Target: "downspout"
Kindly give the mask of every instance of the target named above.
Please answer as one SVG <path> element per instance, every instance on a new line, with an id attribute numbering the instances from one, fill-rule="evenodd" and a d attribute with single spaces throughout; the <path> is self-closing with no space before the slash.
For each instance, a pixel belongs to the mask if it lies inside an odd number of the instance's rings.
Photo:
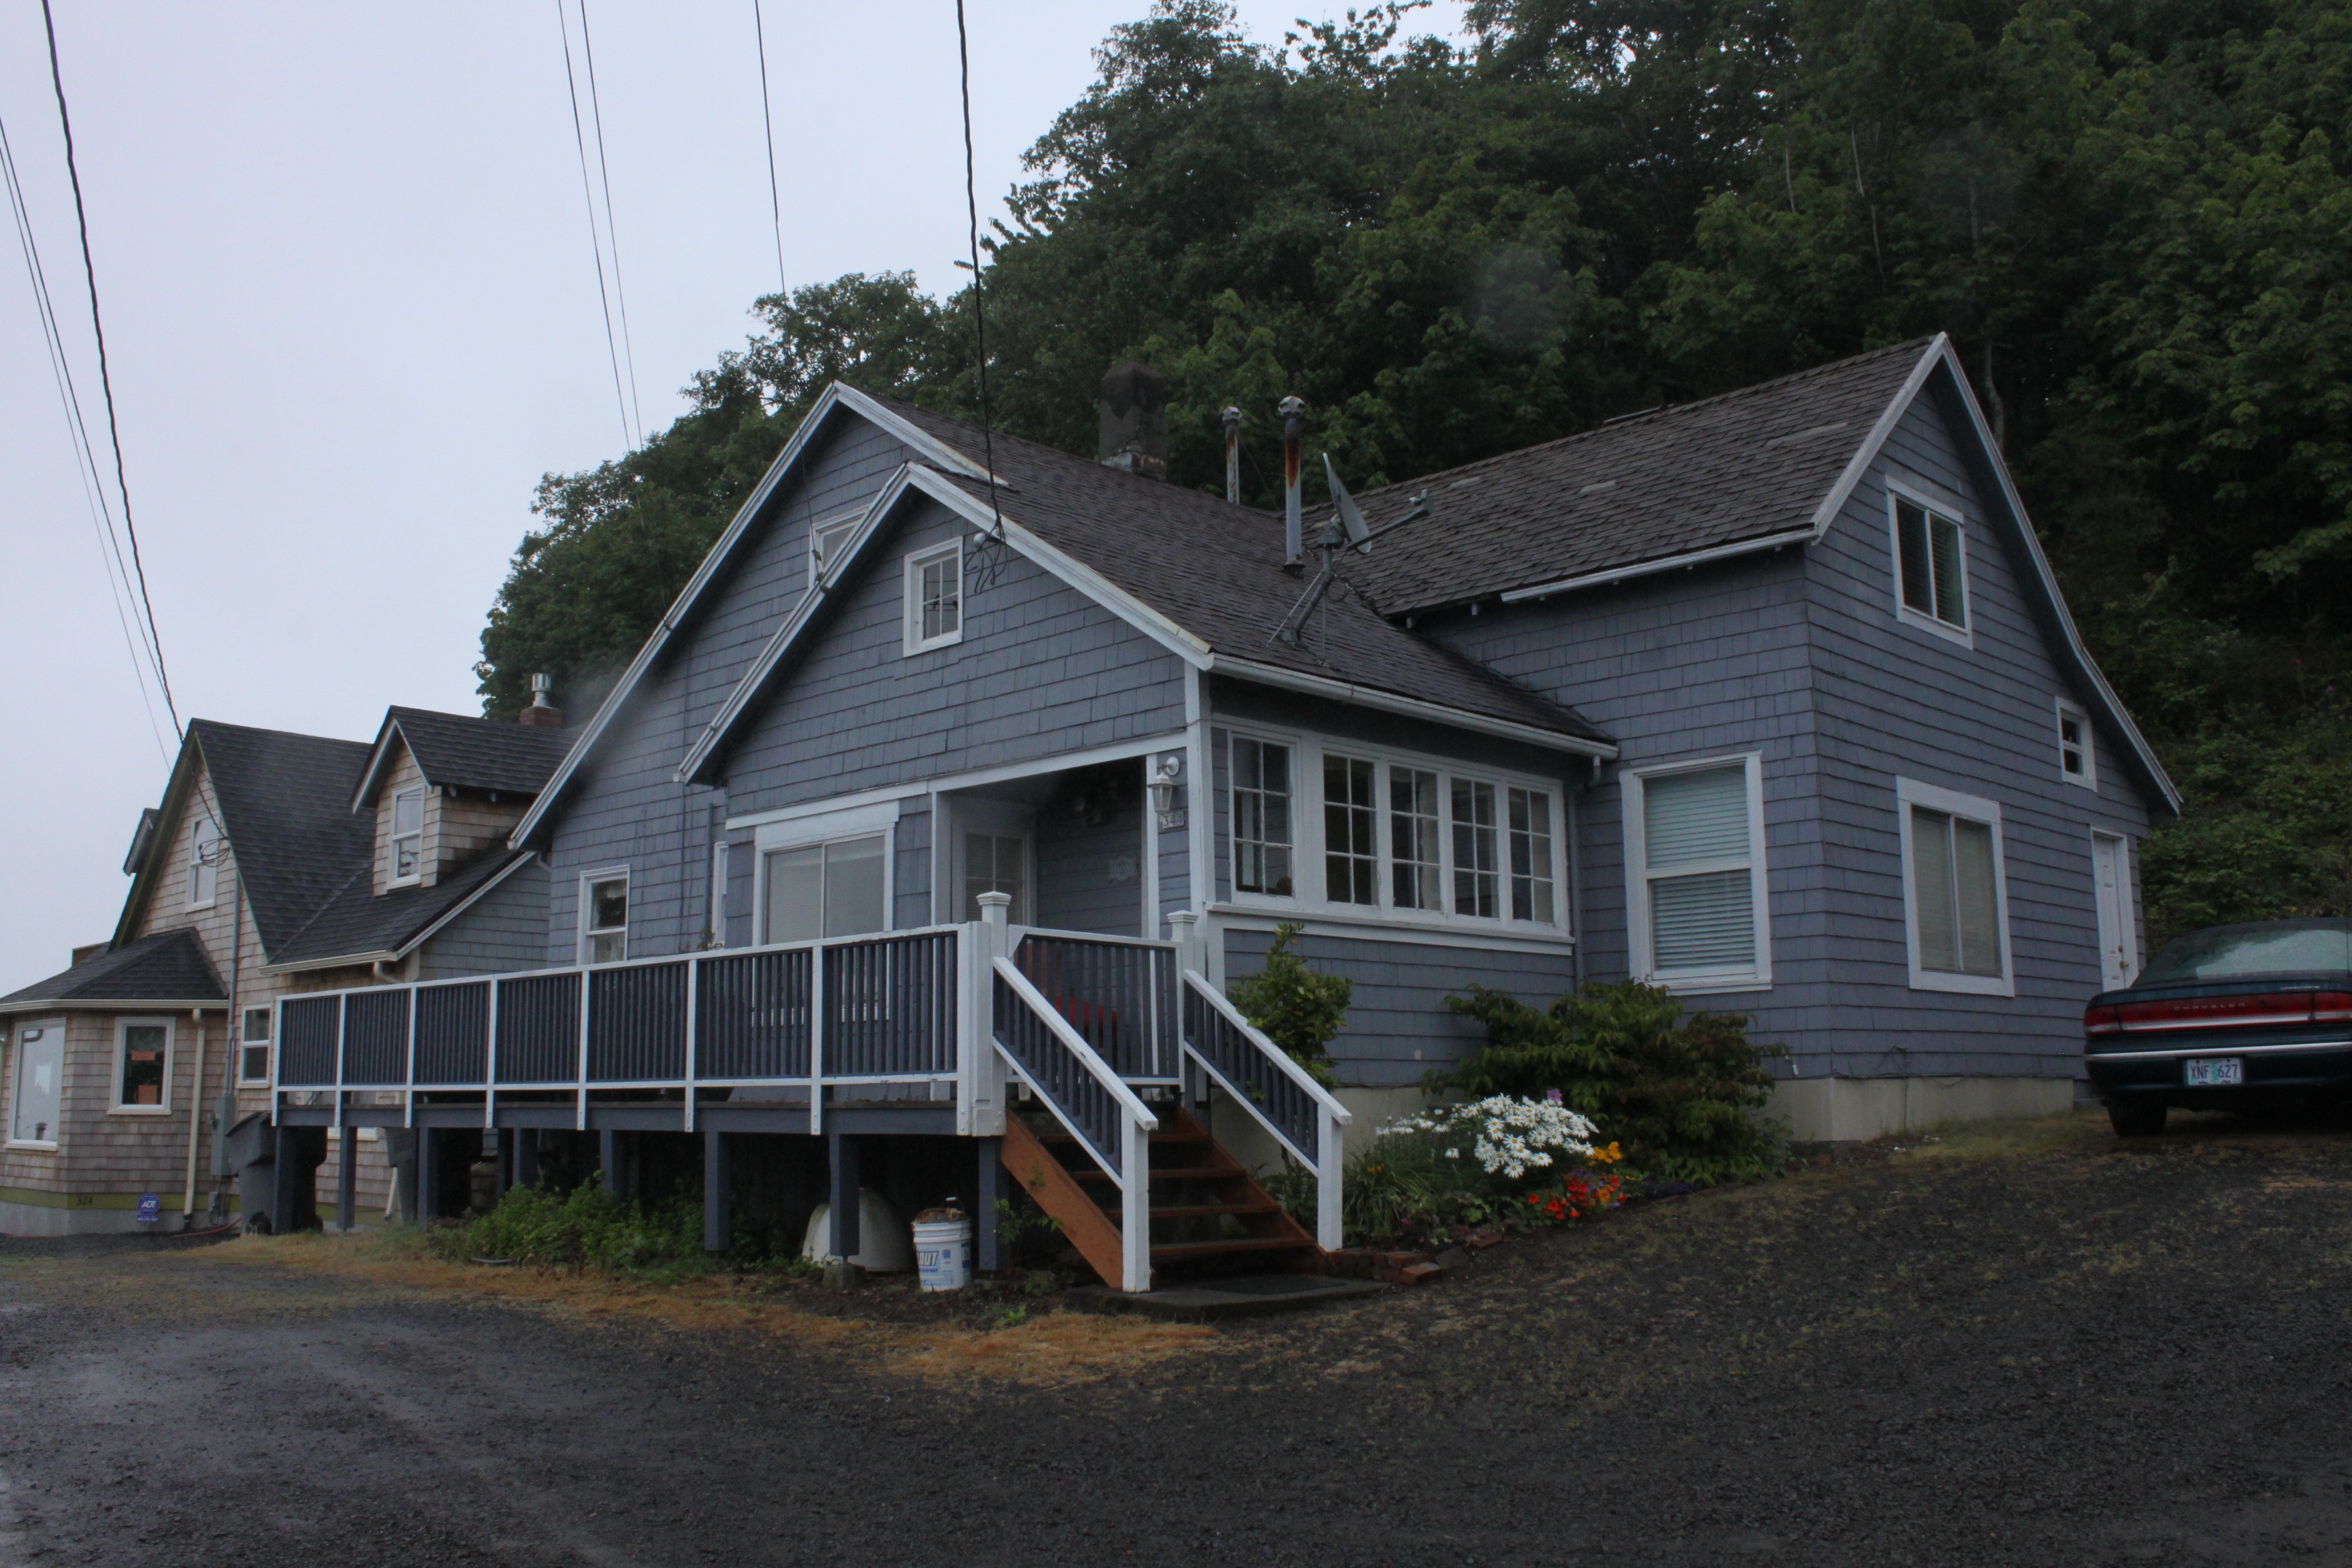
<path id="1" fill-rule="evenodd" d="M 205 1067 L 208 1038 L 204 1007 L 191 1009 L 197 1030 L 197 1051 L 192 1080 L 194 1090 L 189 1097 L 190 1128 L 186 1157 L 183 1205 L 183 1229 L 192 1227 L 202 1118 L 201 1104 L 201 1084 Z"/>
<path id="2" fill-rule="evenodd" d="M 241 865 L 232 858 L 233 910 L 231 980 L 227 1012 L 229 1039 L 225 1051 L 224 1083 L 215 1109 L 216 1152 L 225 1147 L 225 1137 L 236 1117 L 236 1085 L 241 1045 L 242 1020 L 241 973 L 243 905 Z M 222 1179 L 234 1173 L 223 1170 L 215 1172 Z"/>

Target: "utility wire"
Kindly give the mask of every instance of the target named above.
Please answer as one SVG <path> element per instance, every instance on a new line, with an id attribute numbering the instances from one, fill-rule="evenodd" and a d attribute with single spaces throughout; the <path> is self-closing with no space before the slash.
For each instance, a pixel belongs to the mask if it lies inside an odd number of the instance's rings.
<path id="1" fill-rule="evenodd" d="M 584 133 L 579 113 L 567 19 L 561 0 L 556 1 L 572 118 L 591 231 L 592 246 L 599 285 L 600 306 L 603 310 L 618 407 L 624 426 L 625 445 L 634 451 L 636 442 L 631 432 L 628 401 L 622 386 L 621 356 L 614 327 L 611 303 L 604 275 L 602 240 L 597 230 L 594 202 L 586 157 Z"/>
<path id="2" fill-rule="evenodd" d="M 68 434 L 110 595 L 161 760 L 168 769 L 170 758 L 149 687 L 149 660 L 134 637 L 126 595 L 129 580 L 99 477 L 47 288 L 4 121 L 0 122 L 0 176 L 4 176 L 51 365 L 65 416 Z"/>
<path id="3" fill-rule="evenodd" d="M 788 296 L 788 286 L 782 242 L 780 190 L 775 155 L 768 72 L 764 51 L 764 34 L 761 0 L 752 0 L 755 20 L 755 35 L 760 69 L 766 150 L 771 188 L 776 257 L 779 271 L 780 299 Z"/>
<path id="4" fill-rule="evenodd" d="M 42 0 L 53 86 L 58 109 L 68 172 L 75 205 L 118 488 L 124 512 L 124 531 L 128 538 L 158 680 L 177 738 L 180 727 L 135 531 L 110 374 L 83 197 L 79 184 L 68 110 L 62 79 L 50 0 Z"/>
<path id="5" fill-rule="evenodd" d="M 601 120 L 601 108 L 587 12 L 587 0 L 578 0 L 583 29 L 583 53 L 591 87 L 592 121 L 598 147 L 597 162 L 604 199 L 606 239 L 614 260 L 614 294 L 619 311 L 623 353 L 627 363 L 628 393 L 637 433 L 637 445 L 643 446 L 645 427 L 639 400 L 617 241 L 617 228 L 610 190 L 609 173 Z"/>
<path id="6" fill-rule="evenodd" d="M 963 135 L 967 167 L 967 199 L 978 383 L 989 493 L 994 522 L 994 541 L 1001 547 L 1005 538 L 992 453 L 992 429 L 986 370 L 987 363 L 982 288 L 981 257 L 976 200 L 976 170 L 971 123 L 968 40 L 964 0 L 956 0 Z"/>

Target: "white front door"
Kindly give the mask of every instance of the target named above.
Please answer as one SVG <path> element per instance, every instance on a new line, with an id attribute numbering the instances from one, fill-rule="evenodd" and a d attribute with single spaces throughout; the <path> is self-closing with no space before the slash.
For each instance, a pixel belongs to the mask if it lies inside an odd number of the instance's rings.
<path id="1" fill-rule="evenodd" d="M 2126 840 L 2118 836 L 2095 832 L 2092 837 L 2095 895 L 2103 987 L 2115 990 L 2129 984 L 2137 973 L 2137 965 Z"/>
<path id="2" fill-rule="evenodd" d="M 982 891 L 1003 891 L 1012 897 L 1007 921 L 1016 925 L 1028 923 L 1032 917 L 1031 885 L 1034 878 L 1033 815 L 1027 807 L 984 800 L 961 800 L 954 804 L 948 885 L 953 891 L 953 912 L 947 917 L 956 922 L 980 919 L 977 897 Z"/>

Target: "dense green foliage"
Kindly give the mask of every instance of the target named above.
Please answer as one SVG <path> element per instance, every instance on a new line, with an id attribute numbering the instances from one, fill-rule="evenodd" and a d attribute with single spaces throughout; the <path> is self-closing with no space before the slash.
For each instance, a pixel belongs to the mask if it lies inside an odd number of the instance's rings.
<path id="1" fill-rule="evenodd" d="M 1592 1120 L 1604 1137 L 1621 1143 L 1629 1166 L 1647 1180 L 1708 1182 L 1760 1178 L 1779 1167 L 1779 1135 L 1750 1113 L 1767 1103 L 1771 1079 L 1763 1061 L 1780 1048 L 1748 1043 L 1742 1016 L 1702 1013 L 1684 1018 L 1681 999 L 1663 988 L 1631 983 L 1591 984 L 1539 1012 L 1506 993 L 1475 986 L 1469 997 L 1449 997 L 1452 1008 L 1486 1025 L 1488 1043 L 1452 1069 L 1431 1074 L 1431 1089 L 1473 1097 L 1502 1095 L 1536 1099 L 1558 1089 L 1570 1108 Z"/>
<path id="2" fill-rule="evenodd" d="M 597 1182 L 589 1182 L 565 1194 L 535 1187 L 511 1187 L 493 1208 L 463 1226 L 432 1233 L 437 1249 L 453 1258 L 496 1259 L 540 1267 L 619 1272 L 669 1272 L 703 1265 L 700 1210 L 688 1204 L 652 1208 L 614 1198 Z"/>
<path id="3" fill-rule="evenodd" d="M 2332 689 L 2352 660 L 2352 605 L 2337 591 L 2352 545 L 2352 9 L 2322 0 L 1479 0 L 1470 48 L 1402 37 L 1392 5 L 1266 48 L 1245 41 L 1214 0 L 1165 0 L 1104 43 L 1097 83 L 1039 138 L 985 274 L 992 414 L 1002 426 L 1080 452 L 1091 449 L 1098 376 L 1118 359 L 1144 357 L 1169 378 L 1172 473 L 1180 483 L 1218 484 L 1217 410 L 1243 407 L 1252 498 L 1274 497 L 1273 403 L 1294 392 L 1312 405 L 1312 437 L 1360 487 L 1424 472 L 1923 332 L 1953 332 L 2095 651 L 2189 794 L 2190 816 L 2147 847 L 2146 892 L 2158 932 L 2215 920 L 2351 908 L 2352 747 Z M 551 478 L 484 638 L 483 689 L 495 711 L 517 706 L 529 671 L 551 669 L 581 711 L 634 649 L 815 391 L 833 375 L 970 414 L 977 403 L 969 292 L 941 303 L 891 276 L 847 279 L 759 302 L 762 332 L 694 383 L 689 413 L 640 452 L 586 473 Z"/>
<path id="4" fill-rule="evenodd" d="M 1292 923 L 1280 924 L 1260 973 L 1232 978 L 1227 986 L 1229 997 L 1244 1016 L 1328 1088 L 1338 1084 L 1327 1047 L 1345 1026 L 1346 1012 L 1352 995 L 1352 983 L 1346 977 L 1317 973 L 1292 949 L 1301 926 Z"/>

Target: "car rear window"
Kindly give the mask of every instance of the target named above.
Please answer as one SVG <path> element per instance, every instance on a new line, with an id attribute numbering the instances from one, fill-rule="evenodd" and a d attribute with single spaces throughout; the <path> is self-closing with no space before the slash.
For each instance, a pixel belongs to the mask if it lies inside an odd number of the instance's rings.
<path id="1" fill-rule="evenodd" d="M 2317 971 L 2352 971 L 2352 921 L 2219 928 L 2195 932 L 2169 943 L 2147 964 L 2139 978 L 2139 984 Z"/>

